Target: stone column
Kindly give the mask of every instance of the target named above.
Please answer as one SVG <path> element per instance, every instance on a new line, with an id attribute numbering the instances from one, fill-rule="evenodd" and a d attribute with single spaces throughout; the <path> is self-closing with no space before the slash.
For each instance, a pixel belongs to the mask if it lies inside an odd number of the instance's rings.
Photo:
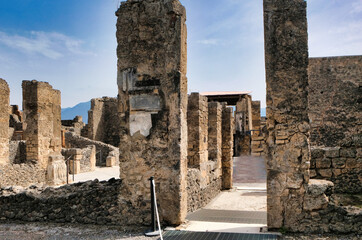
<path id="1" fill-rule="evenodd" d="M 260 130 L 261 115 L 260 112 L 260 101 L 252 101 L 252 120 L 253 130 Z M 259 132 L 257 131 L 254 133 L 257 135 L 259 135 Z"/>
<path id="2" fill-rule="evenodd" d="M 8 85 L 6 81 L 0 78 L 0 164 L 7 164 L 10 162 L 9 157 L 9 106 L 10 108 L 9 102 L 10 90 Z"/>
<path id="3" fill-rule="evenodd" d="M 227 107 L 224 105 L 222 112 L 222 188 L 225 189 L 231 189 L 232 187 L 233 164 L 233 125 L 234 123 L 233 110 L 231 107 Z"/>
<path id="4" fill-rule="evenodd" d="M 238 101 L 236 105 L 235 118 L 235 154 L 236 156 L 245 155 L 249 155 L 250 153 L 250 148 L 251 138 L 249 134 L 246 132 L 250 130 L 250 128 L 249 124 L 250 120 L 249 115 L 248 100 L 247 96 L 244 96 Z"/>
<path id="5" fill-rule="evenodd" d="M 34 161 L 38 162 L 41 167 L 48 170 L 48 181 L 53 184 L 58 184 L 66 182 L 65 176 L 66 170 L 64 159 L 61 155 L 61 96 L 59 90 L 54 90 L 50 84 L 46 82 L 40 82 L 33 80 L 31 81 L 23 81 L 22 85 L 23 91 L 23 104 L 26 128 L 24 132 L 24 137 L 26 141 L 26 145 L 27 161 L 33 162 Z M 60 179 L 51 179 L 52 176 Z M 49 171 L 53 172 L 51 175 Z"/>
<path id="6" fill-rule="evenodd" d="M 283 226 L 292 230 L 297 228 L 303 216 L 303 197 L 309 178 L 309 167 L 310 155 L 308 138 L 309 134 L 309 127 L 307 107 L 308 65 L 308 44 L 306 10 L 306 2 L 302 0 L 264 0 L 264 23 L 265 45 L 266 81 L 267 89 L 267 127 L 269 134 L 267 141 L 269 150 L 267 164 L 267 200 L 268 228 L 279 228 Z"/>
<path id="7" fill-rule="evenodd" d="M 139 214 L 138 223 L 149 224 L 150 209 L 149 202 L 150 195 L 148 178 L 154 175 L 161 219 L 170 224 L 176 225 L 184 221 L 187 211 L 187 180 L 187 123 L 186 114 L 187 110 L 186 47 L 186 13 L 184 8 L 178 0 L 161 0 L 138 1 L 130 0 L 122 3 L 116 14 L 118 18 L 117 23 L 118 88 L 118 109 L 121 123 L 120 160 L 120 176 L 123 180 L 122 198 L 131 203 L 134 209 L 134 214 Z"/>
<path id="8" fill-rule="evenodd" d="M 198 93 L 192 93 L 188 98 L 187 127 L 188 125 L 188 168 L 199 168 L 201 175 L 200 183 L 201 187 L 205 187 L 208 181 L 207 168 L 206 164 L 208 160 L 208 101 L 206 97 L 201 95 Z"/>
<path id="9" fill-rule="evenodd" d="M 222 105 L 218 102 L 211 102 L 209 103 L 208 104 L 208 150 L 209 160 L 214 161 L 217 163 L 216 168 L 220 170 L 217 174 L 218 177 L 221 176 L 221 172 L 222 166 L 221 162 L 222 154 Z"/>

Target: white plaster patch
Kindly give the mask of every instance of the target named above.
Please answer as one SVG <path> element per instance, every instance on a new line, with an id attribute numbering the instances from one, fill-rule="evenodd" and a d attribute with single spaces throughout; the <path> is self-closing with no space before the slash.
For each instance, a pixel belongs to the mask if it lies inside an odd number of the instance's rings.
<path id="1" fill-rule="evenodd" d="M 138 113 L 132 113 L 130 116 L 130 135 L 133 136 L 136 132 L 140 131 L 140 132 L 143 136 L 147 136 L 150 134 L 150 130 L 152 126 L 151 114 L 153 114 L 150 112 L 142 112 Z"/>

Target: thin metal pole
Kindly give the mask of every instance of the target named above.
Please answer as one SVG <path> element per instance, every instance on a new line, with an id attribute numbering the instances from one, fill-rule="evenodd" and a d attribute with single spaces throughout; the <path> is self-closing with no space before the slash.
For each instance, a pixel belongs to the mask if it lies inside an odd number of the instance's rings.
<path id="1" fill-rule="evenodd" d="M 73 184 L 74 182 L 75 176 L 74 178 L 75 170 L 75 160 L 73 157 Z M 74 155 L 73 156 L 74 158 Z"/>
<path id="2" fill-rule="evenodd" d="M 155 209 L 154 202 L 155 204 L 154 197 L 155 199 L 154 192 L 154 178 L 152 175 L 149 180 L 150 180 L 150 184 L 151 200 L 151 220 L 152 230 L 153 232 L 157 231 L 156 227 L 155 214 Z"/>
<path id="3" fill-rule="evenodd" d="M 66 174 L 67 184 L 69 184 L 69 157 L 66 161 Z"/>

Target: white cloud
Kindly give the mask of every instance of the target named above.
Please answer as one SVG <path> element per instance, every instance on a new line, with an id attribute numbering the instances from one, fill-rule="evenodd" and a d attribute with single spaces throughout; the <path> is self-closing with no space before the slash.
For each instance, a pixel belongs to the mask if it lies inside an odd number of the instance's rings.
<path id="1" fill-rule="evenodd" d="M 352 8 L 354 9 L 351 10 L 351 14 L 360 13 L 362 12 L 362 0 L 358 0 L 352 4 Z"/>
<path id="2" fill-rule="evenodd" d="M 4 45 L 10 48 L 15 49 L 24 53 L 29 54 L 36 54 L 44 56 L 51 59 L 58 59 L 63 57 L 68 54 L 81 54 L 86 53 L 81 50 L 82 41 L 73 38 L 60 33 L 54 32 L 31 31 L 28 36 L 10 35 L 4 32 L 0 32 L 0 44 Z"/>
<path id="3" fill-rule="evenodd" d="M 205 39 L 197 41 L 199 43 L 205 45 L 218 45 L 220 41 L 219 39 Z"/>

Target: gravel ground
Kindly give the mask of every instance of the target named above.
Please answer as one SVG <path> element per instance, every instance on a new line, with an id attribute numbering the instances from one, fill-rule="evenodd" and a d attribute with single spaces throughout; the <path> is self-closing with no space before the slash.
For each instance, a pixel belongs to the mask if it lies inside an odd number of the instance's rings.
<path id="1" fill-rule="evenodd" d="M 45 240 L 81 240 L 85 239 L 94 240 L 118 239 L 123 240 L 155 240 L 159 237 L 147 237 L 143 236 L 144 229 L 133 230 L 133 232 L 113 227 L 109 227 L 93 225 L 77 225 L 63 224 L 41 223 L 0 223 L 0 240 L 39 240 L 37 239 Z M 336 235 L 326 234 L 322 235 L 298 234 L 286 234 L 280 240 L 358 240 L 362 239 L 362 236 L 353 234 L 349 235 Z"/>
<path id="2" fill-rule="evenodd" d="M 90 225 L 54 224 L 46 223 L 5 223 L 0 225 L 0 240 L 39 240 L 37 239 L 45 240 L 76 240 L 87 239 L 102 240 L 111 239 L 134 240 L 155 240 L 159 237 L 147 237 L 143 236 L 144 229 L 135 230 L 139 233 L 131 232 L 113 227 L 109 227 Z"/>

